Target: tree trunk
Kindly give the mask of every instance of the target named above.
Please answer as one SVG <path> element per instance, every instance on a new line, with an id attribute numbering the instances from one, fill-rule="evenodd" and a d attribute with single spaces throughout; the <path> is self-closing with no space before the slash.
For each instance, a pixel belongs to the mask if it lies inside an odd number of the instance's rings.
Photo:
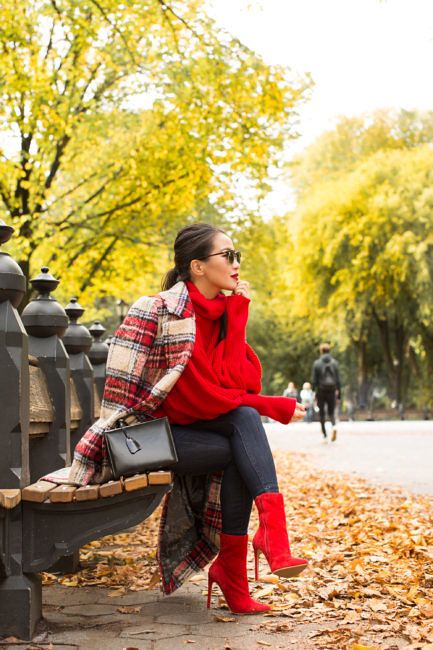
<path id="1" fill-rule="evenodd" d="M 404 370 L 406 333 L 402 323 L 396 325 L 395 330 L 396 352 L 395 376 L 396 388 L 396 400 L 398 404 L 403 406 L 406 396 L 403 390 L 403 376 Z"/>
<path id="2" fill-rule="evenodd" d="M 357 369 L 358 391 L 358 405 L 360 409 L 366 409 L 368 402 L 369 380 L 368 375 L 367 352 L 367 346 L 365 341 L 361 340 L 353 340 L 354 345 L 357 353 Z"/>
<path id="3" fill-rule="evenodd" d="M 390 328 L 389 320 L 386 318 L 379 318 L 375 312 L 374 315 L 379 331 L 380 339 L 384 354 L 385 366 L 387 374 L 387 381 L 389 388 L 391 398 L 395 401 L 397 407 L 402 415 L 406 390 L 403 383 L 405 364 L 406 340 L 407 337 L 404 325 L 398 321 L 397 317 L 394 318 L 394 327 Z M 393 355 L 393 347 L 395 352 Z"/>
<path id="4" fill-rule="evenodd" d="M 398 403 L 397 390 L 397 385 L 398 383 L 396 375 L 396 368 L 392 353 L 392 346 L 388 319 L 384 318 L 379 318 L 377 314 L 373 311 L 376 323 L 378 327 L 380 340 L 384 355 L 387 382 L 390 398 Z"/>

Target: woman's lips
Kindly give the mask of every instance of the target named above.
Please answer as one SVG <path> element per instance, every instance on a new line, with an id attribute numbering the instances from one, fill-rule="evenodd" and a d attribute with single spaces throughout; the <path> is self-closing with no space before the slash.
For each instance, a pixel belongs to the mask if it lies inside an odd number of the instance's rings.
<path id="1" fill-rule="evenodd" d="M 239 275 L 237 274 L 232 274 L 231 277 L 232 278 L 237 281 L 239 279 Z"/>

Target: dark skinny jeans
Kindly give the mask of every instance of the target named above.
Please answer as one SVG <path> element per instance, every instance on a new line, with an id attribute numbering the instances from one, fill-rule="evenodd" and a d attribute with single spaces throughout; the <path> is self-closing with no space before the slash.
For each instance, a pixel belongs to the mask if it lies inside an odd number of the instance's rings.
<path id="1" fill-rule="evenodd" d="M 202 420 L 186 426 L 171 425 L 179 460 L 174 470 L 178 475 L 201 475 L 224 470 L 221 489 L 222 531 L 227 534 L 236 535 L 247 534 L 253 498 L 265 492 L 279 492 L 274 462 L 267 438 L 259 413 L 253 408 L 244 406 L 237 408 L 213 420 L 207 421 Z"/>
<path id="2" fill-rule="evenodd" d="M 326 417 L 325 408 L 326 407 L 328 416 L 330 420 L 333 427 L 335 426 L 336 422 L 335 418 L 336 396 L 335 388 L 334 390 L 322 391 L 318 391 L 317 396 L 317 403 L 319 408 L 320 422 L 323 435 L 326 437 L 325 418 Z"/>

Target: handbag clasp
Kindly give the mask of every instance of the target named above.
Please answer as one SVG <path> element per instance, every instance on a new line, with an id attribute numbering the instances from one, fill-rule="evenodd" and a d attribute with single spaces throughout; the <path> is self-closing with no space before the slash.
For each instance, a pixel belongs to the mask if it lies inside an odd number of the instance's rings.
<path id="1" fill-rule="evenodd" d="M 133 438 L 129 436 L 124 426 L 119 427 L 122 431 L 125 437 L 125 442 L 128 449 L 131 454 L 134 454 L 141 450 L 141 446 L 139 442 Z"/>

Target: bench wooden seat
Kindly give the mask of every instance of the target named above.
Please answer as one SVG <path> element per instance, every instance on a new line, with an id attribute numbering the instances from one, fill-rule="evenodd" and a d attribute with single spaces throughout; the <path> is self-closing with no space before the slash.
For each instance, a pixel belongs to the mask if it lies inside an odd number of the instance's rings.
<path id="1" fill-rule="evenodd" d="M 173 480 L 173 474 L 169 471 L 157 471 L 136 475 L 128 478 L 97 485 L 90 485 L 82 487 L 76 487 L 68 485 L 63 485 L 41 480 L 20 490 L 0 490 L 0 506 L 11 508 L 18 504 L 20 500 L 41 503 L 45 502 L 58 503 L 68 503 L 74 501 L 92 501 L 117 495 L 123 492 L 130 492 L 141 489 L 150 485 L 169 485 Z M 3 505 L 3 501 L 7 503 L 14 503 L 14 505 Z M 13 496 L 5 493 L 18 493 Z M 19 495 L 19 499 L 15 504 L 14 501 Z"/>
<path id="2" fill-rule="evenodd" d="M 0 507 L 7 509 L 12 509 L 21 502 L 21 489 L 0 489 Z"/>

